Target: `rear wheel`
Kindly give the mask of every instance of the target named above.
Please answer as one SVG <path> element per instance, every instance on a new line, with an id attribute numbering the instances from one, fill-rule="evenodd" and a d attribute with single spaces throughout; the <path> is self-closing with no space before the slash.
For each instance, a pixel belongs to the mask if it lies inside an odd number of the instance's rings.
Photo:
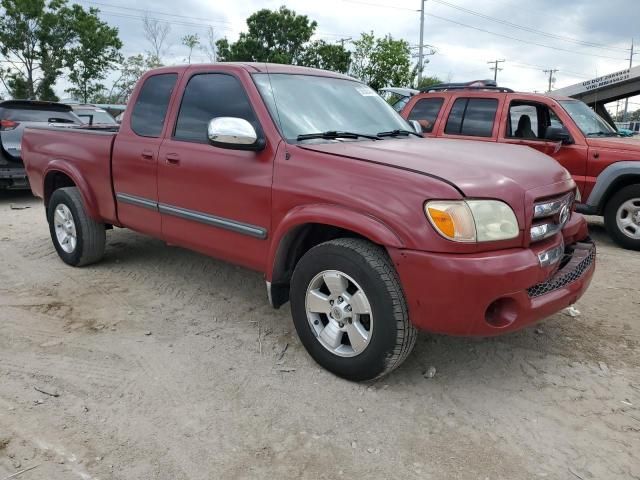
<path id="1" fill-rule="evenodd" d="M 640 250 L 640 185 L 630 185 L 622 189 L 614 195 L 608 202 L 605 208 L 604 215 L 605 225 L 609 234 L 614 240 L 617 243 L 624 248 L 634 250 Z"/>
<path id="2" fill-rule="evenodd" d="M 416 331 L 409 321 L 405 300 L 397 274 L 384 249 L 367 241 L 358 239 L 338 239 L 321 244 L 308 251 L 298 262 L 292 279 L 290 296 L 294 323 L 301 341 L 311 356 L 323 367 L 339 376 L 355 381 L 370 380 L 386 374 L 400 365 L 414 347 Z"/>
<path id="3" fill-rule="evenodd" d="M 82 266 L 97 262 L 104 256 L 106 237 L 104 224 L 98 223 L 87 215 L 80 193 L 76 187 L 65 187 L 54 191 L 49 202 L 47 214 L 52 241 L 60 258 L 66 263 L 73 266 Z"/>

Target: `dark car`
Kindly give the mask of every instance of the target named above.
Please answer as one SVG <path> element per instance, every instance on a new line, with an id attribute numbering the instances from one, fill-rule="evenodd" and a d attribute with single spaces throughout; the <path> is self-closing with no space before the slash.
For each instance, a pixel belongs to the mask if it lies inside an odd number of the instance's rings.
<path id="1" fill-rule="evenodd" d="M 8 100 L 0 103 L 0 189 L 6 188 L 11 189 L 28 189 L 29 185 L 21 157 L 21 142 L 24 128 L 28 126 L 44 125 L 53 126 L 67 126 L 83 124 L 81 119 L 74 114 L 69 106 L 53 102 L 22 100 Z"/>

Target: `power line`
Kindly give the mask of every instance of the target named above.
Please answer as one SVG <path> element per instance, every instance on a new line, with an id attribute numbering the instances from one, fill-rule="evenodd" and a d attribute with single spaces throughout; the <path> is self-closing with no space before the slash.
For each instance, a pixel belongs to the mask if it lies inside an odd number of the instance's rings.
<path id="1" fill-rule="evenodd" d="M 415 12 L 420 12 L 420 9 L 415 9 L 393 5 L 376 3 L 369 2 L 357 0 L 341 0 L 348 3 L 360 4 L 380 8 L 384 8 L 391 9 L 408 11 Z"/>
<path id="2" fill-rule="evenodd" d="M 453 20 L 430 13 L 430 18 L 434 18 L 468 28 L 511 40 L 554 50 L 566 52 L 576 55 L 590 56 L 620 61 L 623 60 L 619 58 L 584 52 L 579 52 L 561 48 L 556 46 L 552 46 L 522 39 L 515 37 L 491 31 Z"/>
<path id="3" fill-rule="evenodd" d="M 588 47 L 604 49 L 620 52 L 629 50 L 621 47 L 614 47 L 564 36 L 551 33 L 514 23 L 509 21 L 494 17 L 442 0 L 432 0 L 432 1 L 463 12 L 473 15 L 514 28 L 519 29 L 547 37 L 577 44 Z"/>
<path id="4" fill-rule="evenodd" d="M 167 16 L 188 19 L 202 21 L 204 20 L 208 23 L 215 23 L 231 25 L 233 24 L 229 21 L 217 19 L 216 20 L 199 17 L 188 16 L 165 12 L 129 7 L 123 6 L 104 3 L 88 0 L 75 0 L 76 3 L 83 3 L 105 7 L 126 10 L 140 12 L 146 14 L 164 15 Z"/>

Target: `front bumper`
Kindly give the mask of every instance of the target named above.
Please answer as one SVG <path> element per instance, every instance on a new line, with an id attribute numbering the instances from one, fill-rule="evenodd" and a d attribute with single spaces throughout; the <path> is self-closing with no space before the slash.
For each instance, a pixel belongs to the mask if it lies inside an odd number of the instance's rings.
<path id="1" fill-rule="evenodd" d="M 0 165 L 0 189 L 28 189 L 30 188 L 27 175 L 24 167 L 8 167 Z"/>
<path id="2" fill-rule="evenodd" d="M 589 240 L 586 222 L 580 214 L 574 214 L 563 230 L 563 239 L 558 236 L 533 248 L 512 249 L 475 254 L 446 254 L 396 249 L 388 249 L 400 277 L 407 301 L 411 320 L 416 327 L 430 332 L 454 335 L 489 336 L 517 330 L 543 319 L 576 302 L 588 288 L 595 269 L 595 245 Z M 565 258 L 562 263 L 542 268 L 538 258 L 539 253 L 562 243 L 567 246 Z"/>

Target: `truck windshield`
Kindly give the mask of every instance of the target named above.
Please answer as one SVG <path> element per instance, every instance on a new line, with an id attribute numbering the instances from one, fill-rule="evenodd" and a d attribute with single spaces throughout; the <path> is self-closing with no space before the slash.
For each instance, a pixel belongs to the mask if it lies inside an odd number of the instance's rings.
<path id="1" fill-rule="evenodd" d="M 353 133 L 364 135 L 375 136 L 379 133 L 393 131 L 413 131 L 412 127 L 394 111 L 392 107 L 373 90 L 357 81 L 330 77 L 292 74 L 254 74 L 254 80 L 274 120 L 278 124 L 283 135 L 289 141 L 302 141 L 307 139 L 297 137 L 322 132 L 350 132 L 351 136 L 345 138 L 354 139 Z M 337 136 L 332 139 L 320 137 L 320 141 L 337 141 Z M 358 135 L 358 139 L 367 138 Z"/>
<path id="2" fill-rule="evenodd" d="M 598 115 L 582 101 L 574 100 L 561 100 L 560 103 L 581 130 L 585 136 L 614 136 L 618 134 L 603 118 Z"/>

